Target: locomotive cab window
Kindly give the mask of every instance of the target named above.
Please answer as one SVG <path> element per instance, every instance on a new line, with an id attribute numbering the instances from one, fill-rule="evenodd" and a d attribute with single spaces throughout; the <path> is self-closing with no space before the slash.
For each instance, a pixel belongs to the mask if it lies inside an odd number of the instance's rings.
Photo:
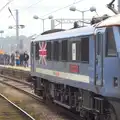
<path id="1" fill-rule="evenodd" d="M 85 38 L 81 38 L 81 62 L 85 62 L 86 63 L 87 62 L 88 64 L 89 60 L 89 38 L 87 37 Z"/>
<path id="2" fill-rule="evenodd" d="M 39 42 L 36 42 L 35 45 L 35 56 L 36 60 L 39 60 Z"/>
<path id="3" fill-rule="evenodd" d="M 117 52 L 116 47 L 114 35 L 112 27 L 108 27 L 110 28 L 107 28 L 106 33 L 106 56 L 109 57 L 113 57 L 117 56 Z"/>

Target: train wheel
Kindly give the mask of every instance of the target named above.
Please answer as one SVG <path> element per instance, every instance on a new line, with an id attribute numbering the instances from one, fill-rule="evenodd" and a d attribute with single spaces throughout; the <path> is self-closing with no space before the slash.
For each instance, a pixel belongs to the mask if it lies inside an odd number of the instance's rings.
<path id="1" fill-rule="evenodd" d="M 109 114 L 105 116 L 104 115 L 104 120 L 117 120 L 117 116 L 113 107 L 110 107 L 109 112 Z"/>
<path id="2" fill-rule="evenodd" d="M 86 119 L 84 120 L 99 120 L 97 119 L 93 119 L 95 118 L 94 114 L 90 113 L 91 112 L 86 112 L 86 114 L 83 114 L 86 116 L 82 117 Z"/>
<path id="3" fill-rule="evenodd" d="M 115 112 L 113 108 L 112 108 L 108 111 L 110 111 L 110 116 L 108 120 L 117 120 L 117 117 Z"/>

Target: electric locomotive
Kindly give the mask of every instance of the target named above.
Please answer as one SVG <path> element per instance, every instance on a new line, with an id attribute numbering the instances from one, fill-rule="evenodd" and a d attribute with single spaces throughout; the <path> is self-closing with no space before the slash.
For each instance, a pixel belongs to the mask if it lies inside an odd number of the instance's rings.
<path id="1" fill-rule="evenodd" d="M 44 99 L 48 99 L 53 100 L 53 102 L 62 106 L 70 110 L 80 113 L 80 116 L 90 120 L 120 120 L 120 14 L 118 14 L 91 26 L 74 29 L 63 31 L 64 30 L 57 32 L 40 35 L 31 42 L 31 75 L 34 80 L 34 90 L 36 94 L 44 98 Z"/>

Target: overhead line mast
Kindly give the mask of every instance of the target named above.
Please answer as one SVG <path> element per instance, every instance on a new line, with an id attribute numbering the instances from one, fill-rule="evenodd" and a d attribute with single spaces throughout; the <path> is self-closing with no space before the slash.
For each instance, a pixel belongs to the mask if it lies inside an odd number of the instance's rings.
<path id="1" fill-rule="evenodd" d="M 118 0 L 118 10 L 120 14 L 120 0 Z"/>

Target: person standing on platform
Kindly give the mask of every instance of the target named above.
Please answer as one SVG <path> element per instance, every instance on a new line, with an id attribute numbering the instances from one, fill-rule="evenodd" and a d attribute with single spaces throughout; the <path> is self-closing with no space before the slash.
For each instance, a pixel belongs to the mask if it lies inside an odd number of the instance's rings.
<path id="1" fill-rule="evenodd" d="M 14 66 L 15 64 L 15 56 L 13 52 L 11 55 L 11 65 Z"/>
<path id="2" fill-rule="evenodd" d="M 20 55 L 20 65 L 23 66 L 24 62 L 23 64 L 24 60 L 24 54 L 22 52 Z"/>
<path id="3" fill-rule="evenodd" d="M 19 66 L 20 64 L 20 57 L 19 52 L 16 52 L 16 66 Z"/>
<path id="4" fill-rule="evenodd" d="M 4 65 L 7 65 L 7 54 L 4 54 Z"/>
<path id="5" fill-rule="evenodd" d="M 24 54 L 24 67 L 28 67 L 28 64 L 29 56 L 26 51 Z"/>
<path id="6" fill-rule="evenodd" d="M 7 65 L 10 65 L 10 56 L 11 55 L 7 54 Z"/>

